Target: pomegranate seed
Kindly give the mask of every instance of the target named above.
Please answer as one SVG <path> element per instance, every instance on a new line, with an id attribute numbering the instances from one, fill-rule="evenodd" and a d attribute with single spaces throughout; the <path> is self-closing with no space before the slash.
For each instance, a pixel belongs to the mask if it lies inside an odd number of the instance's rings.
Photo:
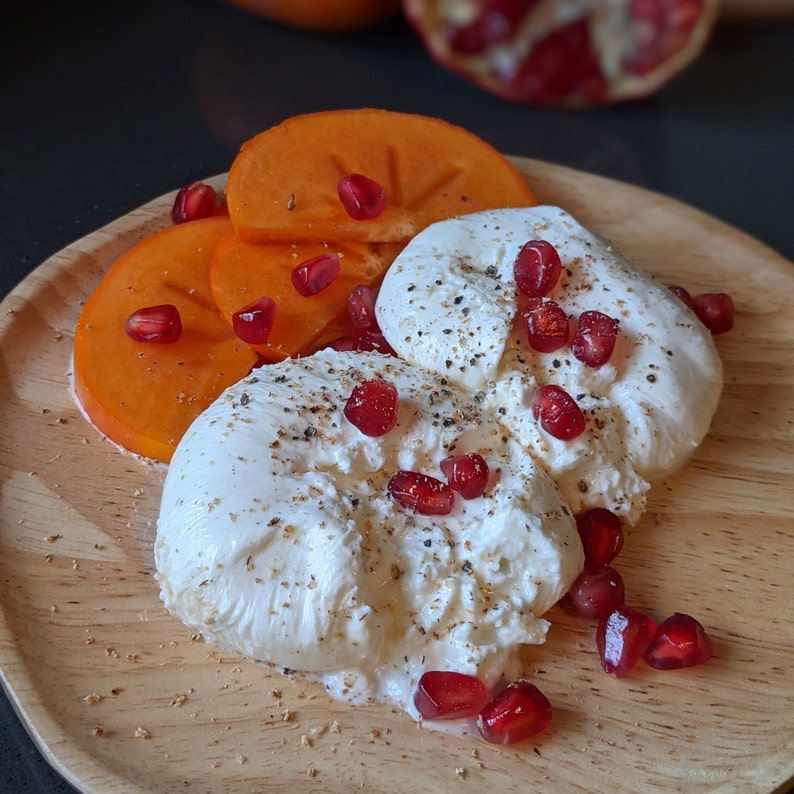
<path id="1" fill-rule="evenodd" d="M 624 604 L 599 621 L 596 633 L 596 644 L 604 672 L 619 678 L 627 675 L 646 650 L 656 631 L 656 625 L 652 618 Z"/>
<path id="2" fill-rule="evenodd" d="M 178 192 L 172 210 L 172 221 L 177 224 L 208 217 L 214 212 L 217 198 L 215 190 L 209 185 L 199 182 L 194 182 L 183 187 Z"/>
<path id="3" fill-rule="evenodd" d="M 347 352 L 356 351 L 356 347 L 357 337 L 353 335 L 343 335 L 345 336 L 338 337 L 328 342 L 325 346 L 326 348 L 342 352 Z"/>
<path id="4" fill-rule="evenodd" d="M 696 311 L 694 300 L 688 291 L 683 287 L 676 285 L 668 285 L 668 289 L 685 304 L 688 308 L 694 312 Z"/>
<path id="5" fill-rule="evenodd" d="M 513 0 L 487 0 L 482 6 L 479 14 L 474 20 L 464 25 L 448 22 L 444 32 L 451 49 L 459 53 L 474 55 L 482 52 L 487 47 L 510 38 L 518 27 L 528 6 L 538 0 L 524 0 L 518 3 Z"/>
<path id="6" fill-rule="evenodd" d="M 476 716 L 488 701 L 486 686 L 476 677 L 456 672 L 430 671 L 422 675 L 414 696 L 414 705 L 423 719 L 430 720 L 439 720 L 464 718 Z"/>
<path id="7" fill-rule="evenodd" d="M 568 593 L 577 612 L 582 618 L 600 618 L 604 617 L 625 603 L 625 591 L 623 579 L 617 571 L 607 564 L 592 572 L 585 571 L 580 574 L 571 586 Z"/>
<path id="8" fill-rule="evenodd" d="M 329 345 L 337 349 L 346 349 L 358 352 L 379 352 L 385 355 L 397 356 L 396 353 L 379 330 L 369 329 L 356 334 L 349 338 L 350 347 L 336 347 L 334 342 Z M 343 340 L 342 345 L 349 344 Z"/>
<path id="9" fill-rule="evenodd" d="M 446 515 L 451 512 L 454 501 L 454 492 L 449 486 L 435 478 L 419 472 L 402 470 L 391 477 L 387 486 L 390 493 L 403 507 L 424 515 Z"/>
<path id="10" fill-rule="evenodd" d="M 337 190 L 339 198 L 347 213 L 356 220 L 368 220 L 376 218 L 385 210 L 385 199 L 383 187 L 375 181 L 365 176 L 358 174 L 351 174 L 340 180 Z"/>
<path id="11" fill-rule="evenodd" d="M 462 455 L 447 457 L 441 461 L 440 467 L 445 476 L 450 487 L 466 499 L 478 498 L 483 495 L 489 478 L 489 467 L 484 458 L 479 453 L 469 453 Z"/>
<path id="12" fill-rule="evenodd" d="M 571 347 L 574 356 L 588 366 L 592 368 L 599 368 L 608 362 L 613 352 L 618 332 L 618 322 L 612 318 L 598 311 L 585 311 L 579 317 Z"/>
<path id="13" fill-rule="evenodd" d="M 255 372 L 257 370 L 269 366 L 275 362 L 272 361 L 263 357 L 258 357 L 256 361 L 253 363 L 249 369 L 248 374 L 249 375 Z"/>
<path id="14" fill-rule="evenodd" d="M 549 353 L 557 350 L 567 343 L 570 333 L 570 327 L 568 318 L 563 309 L 554 301 L 544 298 L 530 298 L 524 306 L 521 313 L 525 323 L 528 345 L 538 352 Z"/>
<path id="15" fill-rule="evenodd" d="M 347 310 L 351 321 L 355 328 L 362 331 L 378 328 L 375 312 L 377 294 L 374 290 L 363 284 L 355 287 L 346 299 Z"/>
<path id="16" fill-rule="evenodd" d="M 520 250 L 514 263 L 514 276 L 517 287 L 521 292 L 530 297 L 542 297 L 548 294 L 557 283 L 561 273 L 561 264 L 559 256 L 555 248 L 548 241 L 538 240 L 527 242 Z"/>
<path id="17" fill-rule="evenodd" d="M 604 508 L 594 508 L 580 514 L 576 518 L 577 528 L 582 542 L 585 558 L 584 571 L 592 572 L 611 562 L 619 553 L 622 548 L 624 539 L 621 521 L 615 514 Z"/>
<path id="18" fill-rule="evenodd" d="M 338 256 L 332 253 L 326 253 L 305 261 L 296 267 L 292 272 L 291 277 L 292 283 L 297 292 L 303 296 L 308 297 L 316 294 L 330 286 L 340 273 L 341 268 Z"/>
<path id="19" fill-rule="evenodd" d="M 643 75 L 655 70 L 676 53 L 686 47 L 704 11 L 704 0 L 630 0 L 627 11 L 630 18 L 635 21 L 637 37 L 632 54 L 626 61 L 626 65 L 634 74 Z"/>
<path id="20" fill-rule="evenodd" d="M 675 613 L 662 622 L 643 655 L 644 660 L 653 668 L 664 670 L 693 666 L 707 662 L 713 655 L 712 643 L 702 624 L 687 614 Z"/>
<path id="21" fill-rule="evenodd" d="M 262 297 L 246 306 L 232 316 L 233 329 L 236 336 L 246 343 L 254 345 L 262 345 L 266 343 L 274 323 L 277 307 L 275 301 L 268 297 Z"/>
<path id="22" fill-rule="evenodd" d="M 705 327 L 714 335 L 727 332 L 733 327 L 735 312 L 734 304 L 730 296 L 724 293 L 703 293 L 694 296 L 693 300 L 696 314 Z"/>
<path id="23" fill-rule="evenodd" d="M 343 412 L 346 418 L 365 435 L 372 437 L 378 437 L 384 435 L 393 429 L 397 423 L 399 408 L 398 392 L 395 386 L 387 380 L 380 378 L 374 378 L 358 384 L 354 387 L 345 405 Z"/>
<path id="24" fill-rule="evenodd" d="M 478 716 L 477 723 L 478 729 L 485 740 L 491 743 L 504 745 L 516 743 L 542 731 L 547 728 L 552 718 L 552 707 L 545 695 L 533 684 L 523 679 L 510 684 L 501 692 L 492 698 L 483 708 Z"/>
<path id="25" fill-rule="evenodd" d="M 164 304 L 141 308 L 128 317 L 125 323 L 125 330 L 128 336 L 136 342 L 173 343 L 180 338 L 182 330 L 181 318 L 177 307 L 171 304 Z"/>
<path id="26" fill-rule="evenodd" d="M 588 19 L 581 19 L 553 30 L 547 35 L 537 40 L 522 59 L 518 68 L 505 77 L 508 81 L 507 88 L 525 99 L 544 104 L 554 104 L 566 100 L 573 100 L 585 104 L 599 104 L 604 101 L 608 87 L 597 58 L 590 34 Z"/>
<path id="27" fill-rule="evenodd" d="M 579 436 L 584 431 L 586 423 L 585 416 L 573 398 L 561 387 L 551 384 L 539 387 L 532 399 L 532 410 L 533 416 L 544 430 L 555 438 L 562 440 L 570 440 Z"/>

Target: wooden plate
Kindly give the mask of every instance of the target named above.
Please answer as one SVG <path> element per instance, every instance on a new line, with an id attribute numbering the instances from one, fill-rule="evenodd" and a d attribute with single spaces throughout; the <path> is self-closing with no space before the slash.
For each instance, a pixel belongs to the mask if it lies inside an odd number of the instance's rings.
<path id="1" fill-rule="evenodd" d="M 707 666 L 663 673 L 639 664 L 627 679 L 615 680 L 602 673 L 594 650 L 593 625 L 555 609 L 549 643 L 527 655 L 535 679 L 556 707 L 551 729 L 533 741 L 507 749 L 420 729 L 400 711 L 381 706 L 352 709 L 330 700 L 321 687 L 283 678 L 205 644 L 162 610 L 153 578 L 152 545 L 163 471 L 120 452 L 85 422 L 70 396 L 71 337 L 80 307 L 109 264 L 136 241 L 167 223 L 173 196 L 164 196 L 72 245 L 44 263 L 4 300 L 0 317 L 1 389 L 0 510 L 0 659 L 5 687 L 46 758 L 75 786 L 85 792 L 222 791 L 458 791 L 771 792 L 794 776 L 794 634 L 791 627 L 794 400 L 794 268 L 755 240 L 684 205 L 643 190 L 539 162 L 515 160 L 543 202 L 562 205 L 665 281 L 733 295 L 739 312 L 735 330 L 717 340 L 727 370 L 724 394 L 710 435 L 685 470 L 653 488 L 648 516 L 628 533 L 620 564 L 631 603 L 661 618 L 674 611 L 691 612 L 707 625 L 715 643 L 715 657 Z"/>

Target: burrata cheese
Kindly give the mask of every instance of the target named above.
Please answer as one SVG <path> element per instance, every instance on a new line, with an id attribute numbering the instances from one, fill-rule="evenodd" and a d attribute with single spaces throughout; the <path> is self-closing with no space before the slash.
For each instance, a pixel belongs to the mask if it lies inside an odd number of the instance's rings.
<path id="1" fill-rule="evenodd" d="M 643 513 L 650 484 L 682 466 L 709 430 L 722 388 L 722 365 L 709 330 L 670 291 L 559 207 L 542 206 L 481 212 L 436 223 L 417 235 L 396 259 L 384 278 L 375 311 L 383 334 L 400 357 L 432 370 L 475 395 L 482 406 L 496 413 L 528 452 L 542 462 L 574 511 L 605 506 L 633 524 Z M 560 304 L 573 323 L 583 311 L 596 310 L 620 321 L 616 348 L 608 364 L 594 370 L 574 357 L 568 346 L 553 353 L 538 353 L 527 345 L 525 329 L 515 320 L 523 299 L 515 285 L 512 266 L 521 247 L 530 240 L 546 240 L 555 247 L 562 261 L 562 277 L 547 297 Z M 529 409 L 534 392 L 544 384 L 557 384 L 573 396 L 588 418 L 585 432 L 575 440 L 560 441 L 541 429 Z"/>
<path id="2" fill-rule="evenodd" d="M 175 451 L 165 481 L 155 547 L 156 574 L 166 608 L 216 646 L 323 683 L 334 697 L 357 704 L 373 698 L 413 711 L 412 696 L 422 672 L 432 669 L 470 673 L 492 686 L 508 667 L 517 645 L 543 643 L 549 625 L 541 616 L 564 594 L 583 566 L 583 555 L 573 516 L 552 479 L 480 399 L 441 376 L 395 358 L 374 353 L 328 352 L 263 367 L 224 392 L 193 424 Z M 423 516 L 402 507 L 388 495 L 387 480 L 401 468 L 444 478 L 438 466 L 444 456 L 478 451 L 488 462 L 492 478 L 483 497 L 456 500 L 449 516 Z M 343 416 L 344 404 L 356 384 L 378 376 L 397 386 L 400 408 L 396 429 L 377 439 L 364 435 Z"/>

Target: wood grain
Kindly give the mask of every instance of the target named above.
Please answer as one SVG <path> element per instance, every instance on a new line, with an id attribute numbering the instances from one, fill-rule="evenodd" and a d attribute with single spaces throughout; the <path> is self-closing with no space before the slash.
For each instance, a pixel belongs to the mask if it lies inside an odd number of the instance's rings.
<path id="1" fill-rule="evenodd" d="M 163 197 L 70 246 L 44 263 L 3 302 L 0 314 L 0 597 L 0 660 L 4 685 L 43 753 L 64 776 L 83 792 L 257 791 L 454 791 L 625 792 L 773 792 L 794 777 L 794 680 L 790 674 L 794 640 L 789 613 L 794 553 L 794 356 L 794 267 L 757 241 L 687 206 L 636 188 L 535 161 L 515 160 L 542 202 L 560 204 L 664 280 L 699 290 L 726 290 L 734 296 L 738 311 L 736 328 L 717 341 L 726 367 L 726 387 L 711 433 L 685 470 L 653 488 L 647 517 L 628 533 L 620 564 L 631 602 L 660 618 L 676 610 L 694 613 L 706 624 L 715 642 L 716 657 L 705 667 L 662 673 L 640 664 L 628 679 L 617 681 L 599 672 L 591 624 L 554 609 L 549 643 L 527 652 L 526 665 L 556 707 L 552 728 L 533 742 L 505 749 L 416 728 L 408 717 L 389 707 L 348 708 L 329 699 L 320 687 L 281 677 L 205 644 L 162 610 L 153 578 L 152 548 L 163 470 L 118 451 L 87 424 L 71 399 L 69 375 L 72 331 L 82 304 L 109 264 L 141 237 L 167 223 L 172 196 Z"/>

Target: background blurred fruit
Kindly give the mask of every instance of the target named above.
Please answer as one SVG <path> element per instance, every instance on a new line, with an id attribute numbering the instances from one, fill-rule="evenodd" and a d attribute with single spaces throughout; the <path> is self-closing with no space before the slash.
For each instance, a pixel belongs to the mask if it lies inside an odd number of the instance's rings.
<path id="1" fill-rule="evenodd" d="M 767 20 L 778 19 L 794 19 L 794 0 L 720 0 L 720 13 L 721 17 L 728 20 L 749 19 Z"/>
<path id="2" fill-rule="evenodd" d="M 719 0 L 403 0 L 403 11 L 435 60 L 482 88 L 511 101 L 553 106 L 579 107 L 608 104 L 645 97 L 657 91 L 693 61 L 706 45 L 720 6 Z"/>
<path id="3" fill-rule="evenodd" d="M 395 14 L 400 6 L 400 0 L 227 0 L 230 4 L 250 13 L 302 30 L 329 33 L 348 31 L 365 28 L 387 19 Z"/>

